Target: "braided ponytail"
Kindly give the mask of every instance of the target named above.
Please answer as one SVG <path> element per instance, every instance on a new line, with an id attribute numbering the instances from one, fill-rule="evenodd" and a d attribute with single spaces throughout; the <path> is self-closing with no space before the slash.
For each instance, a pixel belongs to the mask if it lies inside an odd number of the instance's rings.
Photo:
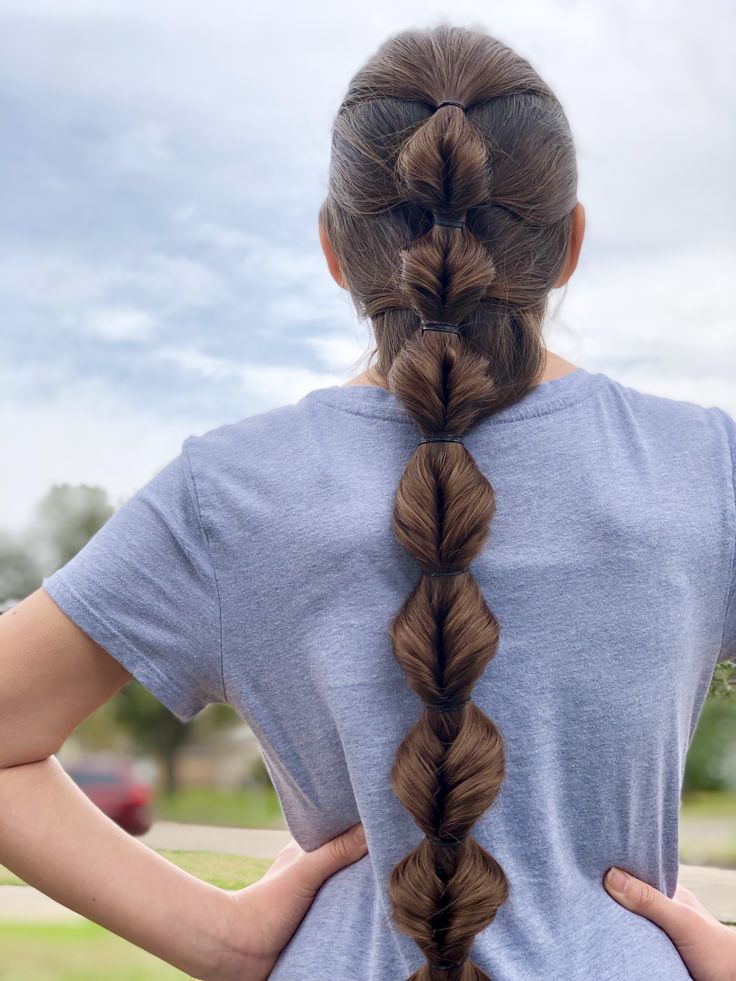
<path id="1" fill-rule="evenodd" d="M 493 489 L 463 444 L 435 441 L 419 443 L 401 478 L 395 498 L 393 525 L 397 539 L 419 564 L 424 573 L 390 625 L 393 652 L 413 689 L 425 703 L 425 710 L 399 746 L 391 773 L 392 787 L 426 838 L 393 868 L 388 886 L 397 926 L 414 938 L 429 962 L 415 977 L 419 981 L 446 970 L 465 979 L 487 977 L 470 963 L 463 967 L 474 935 L 489 924 L 508 895 L 508 882 L 500 864 L 469 835 L 470 829 L 493 802 L 505 775 L 502 737 L 492 721 L 469 699 L 473 686 L 498 648 L 499 627 L 470 570 L 464 572 L 485 543 L 495 506 Z M 446 108 L 431 117 L 404 145 L 398 161 L 398 177 L 406 198 L 435 213 L 435 225 L 401 254 L 401 291 L 425 323 L 394 360 L 388 375 L 389 385 L 423 434 L 451 433 L 461 436 L 495 408 L 497 398 L 487 360 L 466 347 L 458 334 L 426 330 L 435 323 L 462 321 L 488 290 L 496 275 L 492 257 L 462 224 L 466 209 L 485 203 L 489 196 L 485 147 L 459 108 Z M 427 182 L 427 159 L 436 167 L 436 181 Z M 445 702 L 455 706 L 437 712 L 426 707 Z M 437 209 L 456 224 L 438 224 Z M 460 573 L 456 576 L 436 575 L 446 571 Z"/>
<path id="2" fill-rule="evenodd" d="M 405 32 L 387 41 L 352 81 L 334 126 L 330 192 L 320 214 L 359 313 L 373 318 L 380 372 L 417 427 L 418 441 L 397 486 L 393 515 L 395 537 L 419 565 L 419 580 L 389 625 L 393 654 L 425 708 L 399 744 L 390 774 L 392 788 L 425 837 L 391 871 L 388 886 L 396 926 L 415 940 L 427 961 L 408 981 L 491 981 L 469 956 L 474 937 L 490 924 L 511 890 L 502 866 L 470 833 L 497 797 L 506 773 L 502 733 L 472 699 L 472 689 L 499 648 L 500 626 L 474 578 L 472 564 L 487 541 L 495 508 L 495 491 L 464 444 L 464 436 L 493 413 L 519 399 L 537 383 L 545 365 L 542 331 L 548 293 L 564 265 L 576 192 L 576 170 L 569 128 L 557 100 L 527 62 L 496 40 L 478 32 L 442 26 L 428 31 Z"/>

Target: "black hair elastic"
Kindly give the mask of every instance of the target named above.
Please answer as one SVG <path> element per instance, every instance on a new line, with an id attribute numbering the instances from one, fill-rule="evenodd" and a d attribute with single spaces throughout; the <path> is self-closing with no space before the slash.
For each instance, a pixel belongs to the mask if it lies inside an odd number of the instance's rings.
<path id="1" fill-rule="evenodd" d="M 467 566 L 460 569 L 447 571 L 443 570 L 428 571 L 424 571 L 423 574 L 430 577 L 436 577 L 460 575 L 470 571 L 468 566 Z"/>
<path id="2" fill-rule="evenodd" d="M 428 835 L 424 836 L 434 845 L 446 847 L 457 847 L 465 843 L 465 837 L 461 838 L 440 838 Z"/>
<path id="3" fill-rule="evenodd" d="M 464 700 L 451 703 L 440 704 L 430 703 L 425 703 L 424 707 L 427 709 L 440 712 L 449 712 L 461 707 L 471 701 L 470 696 Z"/>
<path id="4" fill-rule="evenodd" d="M 459 325 L 445 322 L 421 321 L 420 320 L 422 331 L 429 330 L 433 331 L 450 332 L 459 335 L 461 334 L 461 328 Z"/>
<path id="5" fill-rule="evenodd" d="M 438 225 L 462 228 L 462 227 L 466 227 L 466 223 L 465 219 L 459 219 L 441 218 L 434 214 L 434 225 Z"/>
<path id="6" fill-rule="evenodd" d="M 469 958 L 467 956 L 461 960 L 457 962 L 453 962 L 449 964 L 441 964 L 434 962 L 428 961 L 429 966 L 436 970 L 452 970 L 463 965 Z"/>
<path id="7" fill-rule="evenodd" d="M 465 111 L 466 107 L 463 103 L 455 100 L 445 100 L 437 104 L 436 109 L 437 109 L 445 105 L 453 105 L 459 107 Z"/>
<path id="8" fill-rule="evenodd" d="M 418 440 L 418 444 L 430 442 L 450 441 L 463 443 L 464 436 L 448 434 L 432 434 L 423 436 Z"/>

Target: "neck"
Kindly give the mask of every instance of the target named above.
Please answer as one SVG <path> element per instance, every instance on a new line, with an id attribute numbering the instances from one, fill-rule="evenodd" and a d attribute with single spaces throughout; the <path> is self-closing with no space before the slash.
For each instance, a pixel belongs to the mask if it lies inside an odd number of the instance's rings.
<path id="1" fill-rule="evenodd" d="M 577 366 L 551 351 L 546 350 L 546 358 L 545 369 L 539 381 L 541 383 L 566 375 L 575 370 Z M 350 385 L 371 385 L 389 390 L 385 380 L 373 366 L 366 371 L 344 383 L 343 387 Z"/>

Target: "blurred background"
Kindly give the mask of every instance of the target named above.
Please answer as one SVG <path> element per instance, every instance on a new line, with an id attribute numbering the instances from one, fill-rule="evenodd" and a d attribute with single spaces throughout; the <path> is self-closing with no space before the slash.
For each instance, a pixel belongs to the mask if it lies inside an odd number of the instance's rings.
<path id="1" fill-rule="evenodd" d="M 485 29 L 524 54 L 557 93 L 569 117 L 578 150 L 579 196 L 587 211 L 586 240 L 575 277 L 553 301 L 547 336 L 549 348 L 589 370 L 606 372 L 626 385 L 736 412 L 735 76 L 736 8 L 727 0 L 657 4 L 635 0 L 523 0 L 498 5 L 374 0 L 365 10 L 326 0 L 316 6 L 116 0 L 0 0 L 0 311 L 0 454 L 6 465 L 0 487 L 0 611 L 10 608 L 77 552 L 122 502 L 176 455 L 186 436 L 298 399 L 313 388 L 342 383 L 360 370 L 371 337 L 327 272 L 317 238 L 317 211 L 326 189 L 331 122 L 350 76 L 390 32 L 445 20 Z M 207 880 L 235 889 L 260 876 L 287 837 L 282 813 L 252 733 L 227 706 L 210 706 L 184 726 L 134 681 L 78 728 L 58 757 L 94 801 L 131 833 Z M 51 902 L 0 867 L 0 981 L 158 978 L 183 976 L 125 942 Z M 736 701 L 729 661 L 716 674 L 687 759 L 680 830 L 682 862 L 693 869 L 736 870 Z M 721 920 L 736 923 L 735 877 L 708 895 Z"/>

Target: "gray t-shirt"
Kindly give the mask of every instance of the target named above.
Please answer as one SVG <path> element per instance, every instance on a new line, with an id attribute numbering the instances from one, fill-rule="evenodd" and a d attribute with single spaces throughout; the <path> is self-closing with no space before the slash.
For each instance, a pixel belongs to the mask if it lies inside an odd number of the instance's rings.
<path id="1" fill-rule="evenodd" d="M 602 374 L 581 369 L 543 384 L 466 435 L 466 445 L 497 491 L 497 508 L 487 545 L 473 565 L 474 575 L 501 625 L 501 645 L 472 696 L 501 729 L 508 773 L 497 800 L 474 828 L 475 836 L 501 863 L 510 881 L 510 897 L 473 945 L 472 958 L 497 981 L 674 981 L 690 977 L 670 940 L 659 927 L 616 904 L 601 884 L 605 868 L 617 863 L 671 896 L 677 883 L 679 798 L 685 757 L 717 660 L 736 655 L 735 498 L 736 421 L 722 410 L 639 392 Z M 387 625 L 418 579 L 418 567 L 392 536 L 391 517 L 395 488 L 419 435 L 393 394 L 372 386 L 335 386 L 314 390 L 298 401 L 186 438 L 181 452 L 123 505 L 76 556 L 42 583 L 63 610 L 183 721 L 211 702 L 227 702 L 248 722 L 257 737 L 294 838 L 309 851 L 363 819 L 370 854 L 328 879 L 270 975 L 278 981 L 402 981 L 425 960 L 416 944 L 392 926 L 386 882 L 392 868 L 422 837 L 389 785 L 389 772 L 397 747 L 422 710 L 392 654 Z"/>

